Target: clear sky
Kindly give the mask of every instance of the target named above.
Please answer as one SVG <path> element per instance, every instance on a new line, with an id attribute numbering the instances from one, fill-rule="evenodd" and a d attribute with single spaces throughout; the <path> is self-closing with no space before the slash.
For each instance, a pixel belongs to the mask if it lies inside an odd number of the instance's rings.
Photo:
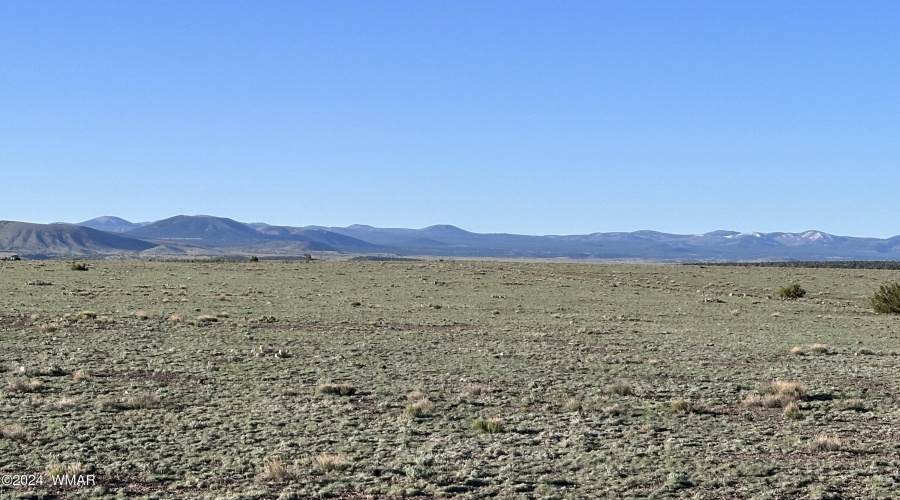
<path id="1" fill-rule="evenodd" d="M 137 222 L 183 214 L 206 214 L 285 225 L 420 227 L 446 222 L 476 232 L 567 234 L 648 229 L 678 233 L 700 233 L 720 229 L 770 232 L 815 229 L 842 235 L 887 237 L 900 234 L 900 4 L 888 1 L 404 1 L 0 1 L 0 219 L 37 222 L 76 221 L 112 214 Z"/>

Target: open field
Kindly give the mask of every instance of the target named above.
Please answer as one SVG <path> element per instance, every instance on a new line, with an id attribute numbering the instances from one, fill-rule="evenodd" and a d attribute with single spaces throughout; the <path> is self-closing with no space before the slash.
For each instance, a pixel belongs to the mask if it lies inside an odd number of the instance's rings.
<path id="1" fill-rule="evenodd" d="M 69 261 L 0 261 L 0 472 L 44 475 L 44 486 L 0 486 L 1 498 L 397 498 L 411 495 L 470 498 L 892 498 L 900 488 L 900 355 L 900 317 L 874 314 L 867 301 L 880 284 L 900 280 L 899 271 L 495 262 L 225 262 L 221 263 L 89 261 L 87 271 L 71 271 Z M 97 484 L 72 487 L 48 486 L 49 473 L 94 474 Z M 809 292 L 802 300 L 778 301 L 778 288 L 797 282 Z"/>

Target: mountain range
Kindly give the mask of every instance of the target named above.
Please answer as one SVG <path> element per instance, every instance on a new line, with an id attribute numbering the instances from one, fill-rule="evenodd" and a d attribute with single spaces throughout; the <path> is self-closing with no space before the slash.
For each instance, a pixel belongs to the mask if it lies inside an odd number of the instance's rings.
<path id="1" fill-rule="evenodd" d="M 798 233 L 743 233 L 732 231 L 716 231 L 695 235 L 682 235 L 648 231 L 596 233 L 582 235 L 534 236 L 499 233 L 474 233 L 449 225 L 436 225 L 421 229 L 383 228 L 361 225 L 342 227 L 307 226 L 303 227 L 277 226 L 259 222 L 243 223 L 227 218 L 202 215 L 180 215 L 158 221 L 135 223 L 116 217 L 106 216 L 78 223 L 38 224 L 0 220 L 0 253 L 15 253 L 28 258 L 71 257 L 75 256 L 136 258 L 257 255 L 261 257 L 286 258 L 312 254 L 336 256 L 499 258 L 504 259 L 525 258 L 595 260 L 642 260 L 659 262 L 826 260 L 900 260 L 900 236 L 885 239 L 838 236 L 814 230 Z"/>

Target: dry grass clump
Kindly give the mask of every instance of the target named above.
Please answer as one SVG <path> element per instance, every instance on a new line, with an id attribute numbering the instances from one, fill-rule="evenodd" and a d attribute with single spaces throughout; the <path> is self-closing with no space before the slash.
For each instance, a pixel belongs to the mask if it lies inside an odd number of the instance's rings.
<path id="1" fill-rule="evenodd" d="M 804 384 L 800 382 L 792 382 L 779 380 L 775 379 L 766 388 L 764 392 L 765 394 L 761 401 L 761 405 L 770 408 L 786 408 L 792 403 L 796 403 L 806 398 L 806 388 Z"/>
<path id="2" fill-rule="evenodd" d="M 354 395 L 357 391 L 356 387 L 348 382 L 338 384 L 327 382 L 322 382 L 317 385 L 316 392 L 322 394 L 332 394 L 344 396 Z"/>
<path id="3" fill-rule="evenodd" d="M 748 407 L 758 407 L 763 406 L 762 399 L 759 394 L 748 394 L 742 403 L 743 406 Z"/>
<path id="4" fill-rule="evenodd" d="M 286 465 L 279 457 L 265 459 L 263 469 L 263 475 L 268 478 L 276 482 L 283 482 L 287 479 L 292 479 L 298 477 L 299 475 L 295 467 Z"/>
<path id="5" fill-rule="evenodd" d="M 134 313 L 135 317 L 140 320 L 145 320 L 149 319 L 149 314 L 145 311 L 141 310 Z"/>
<path id="6" fill-rule="evenodd" d="M 497 418 L 490 418 L 486 419 L 482 418 L 478 418 L 473 423 L 472 428 L 478 431 L 491 434 L 496 433 L 502 433 L 505 429 L 501 419 Z"/>
<path id="7" fill-rule="evenodd" d="M 84 474 L 86 471 L 86 467 L 80 462 L 63 463 L 57 462 L 52 462 L 47 466 L 46 471 L 47 475 L 57 478 L 64 476 L 76 476 Z"/>
<path id="8" fill-rule="evenodd" d="M 627 396 L 634 395 L 634 391 L 633 387 L 629 382 L 620 380 L 606 386 L 604 391 L 609 394 L 615 394 L 621 396 Z"/>
<path id="9" fill-rule="evenodd" d="M 433 408 L 432 402 L 426 397 L 422 397 L 422 398 L 408 405 L 405 410 L 408 415 L 415 418 L 419 418 L 427 416 Z"/>
<path id="10" fill-rule="evenodd" d="M 797 400 L 803 400 L 806 396 L 806 386 L 801 382 L 792 382 L 775 379 L 770 383 L 765 392 L 769 394 L 782 395 L 791 397 Z"/>
<path id="11" fill-rule="evenodd" d="M 603 407 L 601 410 L 606 416 L 614 416 L 620 414 L 621 412 L 620 408 L 618 404 L 614 404 L 612 405 Z"/>
<path id="12" fill-rule="evenodd" d="M 851 399 L 839 403 L 838 408 L 841 410 L 865 411 L 868 409 L 862 399 Z"/>
<path id="13" fill-rule="evenodd" d="M 168 322 L 173 324 L 177 324 L 183 322 L 183 319 L 181 315 L 177 314 L 173 314 L 168 318 Z"/>
<path id="14" fill-rule="evenodd" d="M 810 351 L 815 354 L 827 354 L 830 352 L 828 346 L 825 344 L 821 344 L 818 343 L 810 345 Z"/>
<path id="15" fill-rule="evenodd" d="M 805 353 L 802 347 L 798 346 L 794 346 L 790 351 L 790 354 L 800 356 L 805 355 Z"/>
<path id="16" fill-rule="evenodd" d="M 153 408 L 159 406 L 160 401 L 158 396 L 153 392 L 148 391 L 136 394 L 125 398 L 121 404 L 121 407 L 126 409 Z"/>
<path id="17" fill-rule="evenodd" d="M 154 408 L 160 405 L 159 397 L 153 392 L 148 391 L 129 396 L 120 401 L 103 398 L 99 399 L 97 404 L 100 408 L 114 410 L 124 410 L 135 409 Z"/>
<path id="18" fill-rule="evenodd" d="M 17 424 L 11 425 L 0 428 L 0 436 L 8 439 L 17 440 L 24 440 L 28 438 L 28 431 L 24 426 Z"/>
<path id="19" fill-rule="evenodd" d="M 478 383 L 470 384 L 465 389 L 468 394 L 474 396 L 479 396 L 483 394 L 487 394 L 493 392 L 494 389 L 490 385 Z"/>
<path id="20" fill-rule="evenodd" d="M 797 420 L 803 418 L 803 414 L 796 402 L 790 402 L 784 409 L 783 413 L 785 417 L 793 420 Z"/>
<path id="21" fill-rule="evenodd" d="M 37 392 L 44 384 L 39 379 L 33 379 L 27 380 L 23 378 L 13 377 L 7 377 L 7 390 L 11 392 L 22 393 Z"/>
<path id="22" fill-rule="evenodd" d="M 809 448 L 811 452 L 822 451 L 838 451 L 843 448 L 843 444 L 840 439 L 835 436 L 831 436 L 824 434 L 817 434 L 809 443 Z"/>
<path id="23" fill-rule="evenodd" d="M 582 401 L 578 398 L 573 397 L 566 400 L 563 406 L 564 406 L 565 411 L 570 412 L 579 412 L 583 409 L 583 405 Z"/>
<path id="24" fill-rule="evenodd" d="M 669 408 L 672 413 L 686 414 L 691 413 L 697 413 L 701 410 L 689 400 L 683 399 L 676 399 L 669 402 Z"/>
<path id="25" fill-rule="evenodd" d="M 91 379 L 91 375 L 88 371 L 81 369 L 74 371 L 72 375 L 74 380 L 78 382 L 86 381 Z"/>
<path id="26" fill-rule="evenodd" d="M 314 469 L 320 472 L 327 472 L 346 469 L 349 465 L 349 461 L 341 454 L 324 453 L 316 455 L 312 459 L 312 464 Z"/>
<path id="27" fill-rule="evenodd" d="M 859 355 L 873 355 L 876 353 L 871 349 L 863 347 L 862 347 L 858 349 L 856 354 Z"/>
<path id="28" fill-rule="evenodd" d="M 218 317 L 214 315 L 210 315 L 206 314 L 208 315 L 201 315 L 197 317 L 196 321 L 199 323 L 217 322 L 218 321 Z"/>
<path id="29" fill-rule="evenodd" d="M 406 397 L 407 401 L 413 402 L 428 398 L 428 394 L 423 391 L 419 390 L 415 390 L 408 393 Z"/>
<path id="30" fill-rule="evenodd" d="M 54 405 L 55 408 L 60 409 L 65 409 L 73 407 L 77 404 L 77 398 L 66 395 L 62 395 L 57 401 Z"/>
<path id="31" fill-rule="evenodd" d="M 39 325 L 40 331 L 44 333 L 50 333 L 55 332 L 59 329 L 58 324 L 54 323 L 47 323 Z"/>
<path id="32" fill-rule="evenodd" d="M 77 320 L 82 321 L 92 320 L 97 318 L 98 314 L 93 311 L 84 310 L 86 311 L 81 311 L 76 314 L 75 317 Z"/>
<path id="33" fill-rule="evenodd" d="M 786 408 L 793 403 L 795 404 L 806 398 L 806 386 L 800 382 L 794 382 L 784 381 L 776 379 L 770 382 L 768 386 L 763 390 L 764 395 L 755 394 L 751 394 L 746 397 L 743 402 L 743 406 L 748 407 Z"/>

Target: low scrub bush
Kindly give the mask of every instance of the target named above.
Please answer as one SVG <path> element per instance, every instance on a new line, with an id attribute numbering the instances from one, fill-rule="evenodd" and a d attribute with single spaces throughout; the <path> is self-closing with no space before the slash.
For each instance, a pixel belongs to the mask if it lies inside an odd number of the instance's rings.
<path id="1" fill-rule="evenodd" d="M 783 287 L 779 290 L 779 295 L 782 300 L 785 300 L 801 298 L 805 296 L 806 292 L 800 285 L 796 284 L 792 284 L 787 286 Z"/>
<path id="2" fill-rule="evenodd" d="M 472 428 L 478 431 L 491 434 L 504 432 L 504 426 L 500 418 L 491 418 L 487 419 L 479 418 L 473 422 Z"/>
<path id="3" fill-rule="evenodd" d="M 879 290 L 875 293 L 870 302 L 875 312 L 880 313 L 896 314 L 900 313 L 900 282 L 880 286 Z"/>

